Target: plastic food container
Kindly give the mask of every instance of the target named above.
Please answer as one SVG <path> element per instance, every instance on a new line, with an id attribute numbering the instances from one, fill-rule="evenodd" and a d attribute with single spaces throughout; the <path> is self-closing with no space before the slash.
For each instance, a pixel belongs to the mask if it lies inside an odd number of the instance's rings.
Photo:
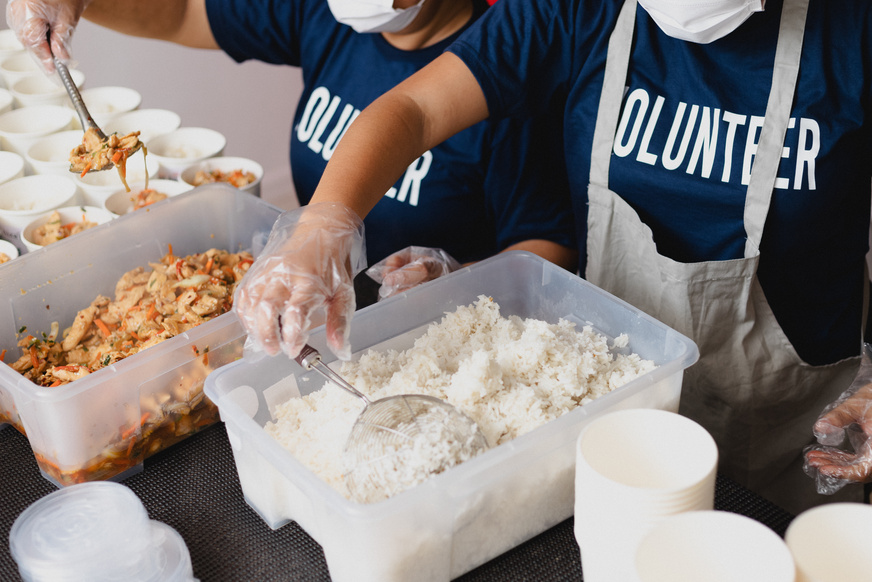
<path id="1" fill-rule="evenodd" d="M 361 505 L 346 499 L 310 471 L 263 430 L 277 404 L 323 387 L 323 380 L 284 357 L 263 359 L 255 364 L 241 359 L 214 372 L 206 380 L 205 392 L 218 407 L 227 430 L 246 502 L 275 530 L 293 519 L 322 545 L 333 581 L 445 581 L 458 577 L 573 515 L 576 439 L 587 422 L 606 411 L 627 408 L 654 408 L 677 411 L 684 370 L 698 359 L 698 350 L 693 341 L 569 272 L 526 252 L 507 252 L 356 312 L 350 338 L 353 353 L 373 349 L 407 349 L 426 327 L 462 305 L 469 305 L 484 293 L 500 304 L 502 316 L 532 317 L 554 323 L 560 318 L 591 326 L 611 339 L 626 332 L 630 340 L 626 349 L 658 364 L 657 369 L 551 422 L 380 503 Z M 311 334 L 310 343 L 322 352 L 326 363 L 334 356 L 327 350 L 323 325 Z"/>
<path id="2" fill-rule="evenodd" d="M 39 387 L 4 363 L 0 365 L 0 423 L 12 424 L 27 436 L 44 477 L 61 486 L 96 480 L 119 480 L 142 470 L 142 460 L 218 420 L 218 410 L 201 392 L 206 373 L 241 356 L 245 331 L 231 311 L 69 384 L 54 388 Z M 78 311 L 91 303 L 98 294 L 114 297 L 115 284 L 125 272 L 161 258 L 172 244 L 174 255 L 183 256 L 215 247 L 233 251 L 248 250 L 257 255 L 281 209 L 226 185 L 209 185 L 154 204 L 147 211 L 132 213 L 85 231 L 59 244 L 38 249 L 4 265 L 0 285 L 0 330 L 0 350 L 6 350 L 4 362 L 14 362 L 21 354 L 16 333 L 24 325 L 30 333 L 49 332 L 53 320 L 63 328 L 70 325 Z M 140 405 L 158 399 L 166 415 L 142 425 Z M 177 395 L 187 395 L 181 402 Z"/>

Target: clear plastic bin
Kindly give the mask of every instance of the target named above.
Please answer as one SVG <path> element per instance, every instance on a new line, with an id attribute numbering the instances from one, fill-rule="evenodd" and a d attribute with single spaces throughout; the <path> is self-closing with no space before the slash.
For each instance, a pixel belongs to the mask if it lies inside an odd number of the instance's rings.
<path id="1" fill-rule="evenodd" d="M 9 423 L 27 436 L 43 476 L 60 486 L 95 480 L 119 480 L 142 470 L 142 460 L 219 420 L 217 408 L 201 391 L 207 373 L 241 356 L 245 331 L 232 311 L 64 386 L 53 388 L 39 387 L 5 364 L 0 364 L 0 424 Z M 63 328 L 69 326 L 79 310 L 88 306 L 99 294 L 114 297 L 115 284 L 126 271 L 161 259 L 171 244 L 175 255 L 183 256 L 216 248 L 260 252 L 280 209 L 252 196 L 223 184 L 205 186 L 126 215 L 20 257 L 0 267 L 0 329 L 6 330 L 0 340 L 0 349 L 5 351 L 4 362 L 13 362 L 21 355 L 16 332 L 26 326 L 28 334 L 48 333 L 54 320 Z M 150 398 L 160 399 L 166 412 L 159 422 L 152 418 L 145 435 L 141 427 L 140 402 Z"/>
<path id="2" fill-rule="evenodd" d="M 227 430 L 246 501 L 272 529 L 294 520 L 323 547 L 332 579 L 337 582 L 444 581 L 458 577 L 573 515 L 575 444 L 582 427 L 592 418 L 607 411 L 625 408 L 654 408 L 677 411 L 684 370 L 698 359 L 698 349 L 691 340 L 571 273 L 526 252 L 504 253 L 357 312 L 352 323 L 351 344 L 355 354 L 370 348 L 406 349 L 431 324 L 462 305 L 472 304 L 480 294 L 491 296 L 500 306 L 502 315 L 542 319 L 555 324 L 560 317 L 591 326 L 611 339 L 626 332 L 630 341 L 626 349 L 658 364 L 657 369 L 543 426 L 380 503 L 365 506 L 346 499 L 301 464 L 263 429 L 277 404 L 323 387 L 323 380 L 285 357 L 268 358 L 254 364 L 241 360 L 221 368 L 207 378 L 205 392 L 218 407 Z M 330 363 L 322 326 L 313 332 L 310 342 Z"/>

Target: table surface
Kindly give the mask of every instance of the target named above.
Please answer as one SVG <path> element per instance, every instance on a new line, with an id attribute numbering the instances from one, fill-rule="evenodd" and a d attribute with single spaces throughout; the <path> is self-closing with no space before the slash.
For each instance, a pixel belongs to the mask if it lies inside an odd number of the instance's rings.
<path id="1" fill-rule="evenodd" d="M 144 470 L 124 481 L 141 499 L 150 517 L 174 527 L 181 535 L 189 548 L 195 576 L 203 582 L 276 580 L 317 582 L 330 580 L 322 548 L 294 522 L 272 531 L 245 502 L 223 423 L 217 423 L 145 461 Z M 571 518 L 459 578 L 460 582 L 582 580 L 580 558 Z M 8 531 L 20 513 L 38 499 L 56 490 L 40 473 L 26 438 L 8 425 L 0 433 L 0 582 L 21 580 L 9 550 Z M 739 513 L 760 521 L 782 536 L 793 516 L 723 477 L 717 478 L 714 508 Z"/>

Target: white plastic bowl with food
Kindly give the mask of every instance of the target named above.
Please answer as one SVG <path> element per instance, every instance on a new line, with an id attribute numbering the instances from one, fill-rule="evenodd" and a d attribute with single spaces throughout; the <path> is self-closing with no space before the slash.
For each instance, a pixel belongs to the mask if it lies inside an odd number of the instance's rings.
<path id="1" fill-rule="evenodd" d="M 12 152 L 0 151 L 0 184 L 25 176 L 25 161 L 23 157 L 16 153 Z"/>
<path id="2" fill-rule="evenodd" d="M 79 129 L 72 129 L 51 134 L 35 141 L 28 149 L 24 157 L 29 167 L 29 171 L 35 174 L 51 174 L 72 177 L 76 175 L 70 171 L 70 152 L 82 142 L 83 132 Z"/>
<path id="3" fill-rule="evenodd" d="M 193 164 L 212 157 L 218 157 L 222 155 L 226 144 L 225 136 L 216 130 L 200 127 L 181 127 L 175 130 L 156 137 L 147 142 L 149 156 L 154 158 L 159 164 L 158 176 L 162 178 L 177 179 L 183 169 Z"/>
<path id="4" fill-rule="evenodd" d="M 28 251 L 33 251 L 43 247 L 63 240 L 80 232 L 112 220 L 116 217 L 104 208 L 89 206 L 71 206 L 50 211 L 31 221 L 20 233 L 21 239 Z"/>
<path id="5" fill-rule="evenodd" d="M 182 170 L 178 179 L 192 187 L 196 187 L 204 184 L 221 182 L 230 184 L 244 192 L 260 197 L 262 180 L 264 173 L 263 167 L 257 162 L 248 158 L 223 156 L 211 158 L 191 165 Z"/>
<path id="6" fill-rule="evenodd" d="M 89 112 L 96 123 L 102 128 L 109 122 L 120 115 L 138 109 L 142 100 L 141 94 L 134 89 L 120 86 L 102 86 L 86 89 L 81 92 L 82 98 Z M 127 132 L 119 135 L 125 135 L 131 132 Z"/>
<path id="7" fill-rule="evenodd" d="M 168 109 L 138 109 L 126 113 L 122 113 L 106 123 L 102 128 L 106 134 L 114 132 L 120 135 L 126 135 L 136 131 L 140 132 L 140 140 L 148 147 L 151 140 L 160 135 L 171 132 L 179 128 L 181 124 L 181 117 L 176 113 Z"/>
<path id="8" fill-rule="evenodd" d="M 104 203 L 104 208 L 115 215 L 120 216 L 147 207 L 151 204 L 193 189 L 189 184 L 177 180 L 155 179 L 148 181 L 147 188 L 144 181 L 129 184 L 130 192 L 122 189 L 109 196 Z"/>
<path id="9" fill-rule="evenodd" d="M 106 199 L 120 189 L 125 189 L 125 181 L 129 187 L 132 183 L 145 181 L 146 175 L 150 180 L 156 177 L 159 167 L 157 162 L 153 160 L 150 151 L 143 162 L 143 150 L 141 149 L 126 160 L 124 181 L 120 175 L 119 168 L 115 167 L 100 171 L 91 171 L 83 176 L 73 173 L 74 179 L 80 190 L 85 204 L 102 208 Z"/>
<path id="10" fill-rule="evenodd" d="M 71 108 L 58 105 L 41 105 L 37 106 L 27 107 L 12 110 L 0 115 L 0 149 L 7 151 L 13 151 L 22 156 L 26 156 L 27 149 L 39 139 L 48 135 L 73 128 L 75 113 Z"/>
<path id="11" fill-rule="evenodd" d="M 79 202 L 78 189 L 74 180 L 68 177 L 49 175 L 33 175 L 15 179 L 0 185 L 0 233 L 6 238 L 17 239 L 21 230 L 27 226 L 32 220 L 45 213 L 54 209 L 74 205 Z"/>
<path id="12" fill-rule="evenodd" d="M 0 79 L 2 79 L 3 85 L 7 89 L 11 88 L 15 81 L 28 76 L 44 75 L 35 59 L 29 53 L 22 51 L 17 51 L 8 55 L 0 58 Z"/>
<path id="13" fill-rule="evenodd" d="M 14 244 L 4 239 L 0 239 L 0 266 L 18 257 L 19 255 L 19 250 Z"/>
<path id="14" fill-rule="evenodd" d="M 14 98 L 16 108 L 20 108 L 41 105 L 57 105 L 73 108 L 68 94 L 61 83 L 52 81 L 48 76 L 41 75 L 29 75 L 12 82 L 14 83 L 8 87 Z M 81 89 L 85 80 L 85 74 L 78 70 L 70 69 L 70 74 L 76 87 Z"/>

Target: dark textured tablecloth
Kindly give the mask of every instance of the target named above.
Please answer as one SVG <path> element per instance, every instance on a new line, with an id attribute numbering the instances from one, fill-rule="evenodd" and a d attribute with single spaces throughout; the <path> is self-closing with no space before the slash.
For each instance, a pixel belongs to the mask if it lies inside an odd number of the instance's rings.
<path id="1" fill-rule="evenodd" d="M 254 582 L 267 580 L 316 582 L 330 580 L 322 548 L 294 522 L 272 531 L 244 501 L 231 450 L 223 424 L 219 423 L 146 460 L 143 471 L 123 481 L 141 498 L 151 518 L 165 523 L 176 529 L 184 539 L 190 552 L 195 576 L 203 582 L 224 581 Z M 579 551 L 574 537 L 572 518 L 560 524 L 461 577 L 461 582 L 510 581 L 582 581 Z M 9 530 L 20 513 L 38 499 L 56 490 L 39 472 L 27 440 L 11 426 L 0 430 L 0 582 L 19 581 L 17 566 L 9 553 Z M 793 516 L 726 479 L 719 476 L 716 487 L 715 509 L 729 510 L 756 519 L 783 536 Z"/>

